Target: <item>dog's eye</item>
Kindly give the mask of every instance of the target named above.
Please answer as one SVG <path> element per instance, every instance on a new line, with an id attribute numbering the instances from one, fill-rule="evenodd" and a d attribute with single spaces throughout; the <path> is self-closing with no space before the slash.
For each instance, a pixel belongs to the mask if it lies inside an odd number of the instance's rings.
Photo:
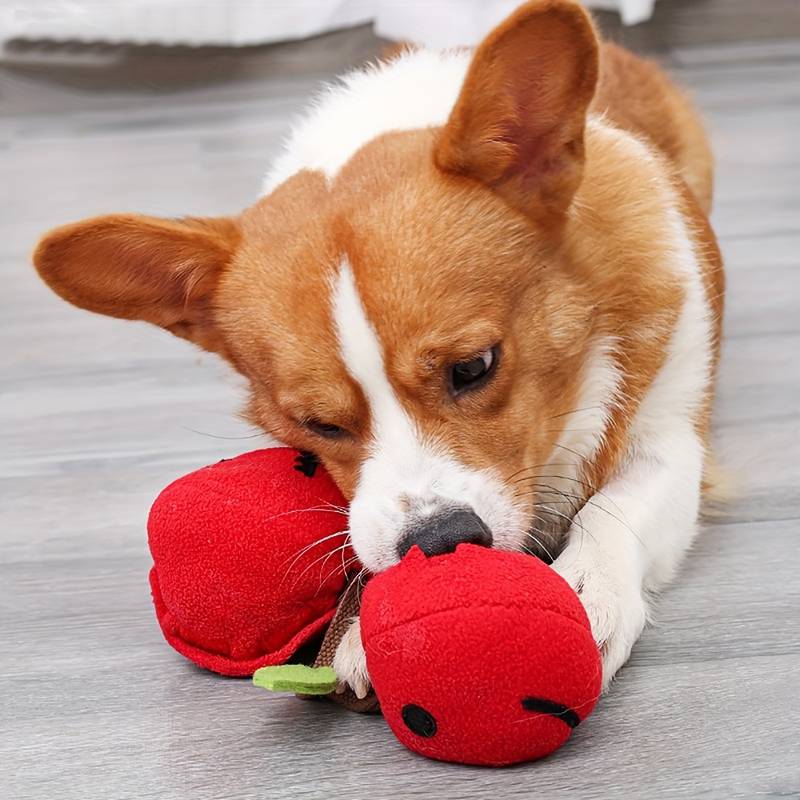
<path id="1" fill-rule="evenodd" d="M 495 346 L 470 359 L 455 363 L 450 369 L 450 388 L 453 395 L 458 395 L 468 390 L 475 389 L 484 384 L 493 373 L 498 360 L 499 346 Z"/>
<path id="2" fill-rule="evenodd" d="M 346 430 L 339 426 L 322 422 L 322 421 L 312 419 L 305 421 L 304 426 L 314 433 L 325 438 L 332 439 L 341 438 L 349 434 Z"/>

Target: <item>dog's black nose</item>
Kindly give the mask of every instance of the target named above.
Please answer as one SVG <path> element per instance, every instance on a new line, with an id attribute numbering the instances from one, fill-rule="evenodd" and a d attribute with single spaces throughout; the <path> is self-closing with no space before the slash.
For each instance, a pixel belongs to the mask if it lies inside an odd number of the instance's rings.
<path id="1" fill-rule="evenodd" d="M 417 545 L 428 557 L 452 552 L 462 543 L 472 543 L 490 547 L 493 541 L 491 531 L 475 512 L 467 507 L 459 506 L 440 511 L 412 525 L 403 535 L 397 545 L 397 552 L 401 559 L 413 545 Z"/>

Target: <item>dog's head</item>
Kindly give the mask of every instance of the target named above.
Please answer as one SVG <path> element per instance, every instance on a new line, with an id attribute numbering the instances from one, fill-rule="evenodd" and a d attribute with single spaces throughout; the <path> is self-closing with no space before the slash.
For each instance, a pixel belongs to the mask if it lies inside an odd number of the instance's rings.
<path id="1" fill-rule="evenodd" d="M 430 552 L 441 552 L 466 539 L 516 549 L 524 547 L 533 519 L 533 480 L 552 453 L 564 425 L 563 414 L 576 406 L 590 346 L 592 301 L 575 270 L 568 211 L 583 174 L 586 113 L 597 81 L 597 42 L 590 20 L 576 3 L 552 0 L 527 4 L 490 35 L 475 51 L 454 106 L 442 126 L 382 133 L 363 144 L 331 173 L 320 169 L 299 169 L 237 218 L 168 220 L 131 215 L 100 217 L 57 229 L 45 237 L 34 254 L 38 271 L 56 292 L 81 307 L 122 318 L 148 320 L 225 357 L 250 380 L 249 417 L 284 443 L 317 453 L 351 501 L 351 536 L 364 566 L 377 571 L 395 562 L 415 542 Z"/>

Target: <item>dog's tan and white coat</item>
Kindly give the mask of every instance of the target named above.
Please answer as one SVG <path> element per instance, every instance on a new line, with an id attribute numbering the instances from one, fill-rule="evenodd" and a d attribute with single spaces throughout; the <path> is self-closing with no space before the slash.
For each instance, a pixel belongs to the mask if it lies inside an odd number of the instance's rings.
<path id="1" fill-rule="evenodd" d="M 350 537 L 363 566 L 376 572 L 398 561 L 398 538 L 450 506 L 470 508 L 491 533 L 494 546 L 551 553 L 557 569 L 581 595 L 603 656 L 606 685 L 624 662 L 647 621 L 649 598 L 669 581 L 694 536 L 708 459 L 708 425 L 719 346 L 723 283 L 720 257 L 706 217 L 711 199 L 711 159 L 701 126 L 687 101 L 656 67 L 598 39 L 588 15 L 571 0 L 541 0 L 524 5 L 471 53 L 412 51 L 348 76 L 322 94 L 294 131 L 267 178 L 263 197 L 236 218 L 168 220 L 121 214 L 60 227 L 43 238 L 33 258 L 43 278 L 63 297 L 92 311 L 153 322 L 227 358 L 251 383 L 249 417 L 283 442 L 317 453 L 351 501 Z M 362 694 L 369 685 L 356 621 L 334 662 L 341 677 Z M 469 391 L 453 392 L 452 367 L 477 360 L 486 365 L 486 378 Z"/>

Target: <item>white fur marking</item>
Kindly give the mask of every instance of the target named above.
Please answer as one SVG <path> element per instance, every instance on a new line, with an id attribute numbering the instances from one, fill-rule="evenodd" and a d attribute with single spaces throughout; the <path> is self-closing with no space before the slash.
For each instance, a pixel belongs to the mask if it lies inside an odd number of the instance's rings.
<path id="1" fill-rule="evenodd" d="M 366 657 L 361 639 L 360 626 L 360 621 L 355 618 L 347 629 L 338 645 L 334 655 L 332 666 L 339 681 L 339 687 L 342 691 L 348 685 L 360 700 L 368 694 L 371 685 L 367 670 Z"/>
<path id="2" fill-rule="evenodd" d="M 301 169 L 320 170 L 331 180 L 354 154 L 369 141 L 386 132 L 420 129 L 444 124 L 456 100 L 465 76 L 470 57 L 466 52 L 441 52 L 418 50 L 403 55 L 393 60 L 349 73 L 320 93 L 306 115 L 294 127 L 284 146 L 284 152 L 276 159 L 265 180 L 263 193 L 267 194 Z"/>
<path id="3" fill-rule="evenodd" d="M 399 446 L 410 440 L 416 442 L 418 437 L 413 425 L 397 399 L 385 373 L 381 344 L 363 308 L 350 265 L 344 262 L 340 271 L 334 293 L 334 315 L 342 357 L 349 373 L 360 385 L 370 406 L 373 429 L 373 441 L 388 445 L 393 442 Z"/>
<path id="4" fill-rule="evenodd" d="M 586 359 L 586 369 L 574 409 L 562 419 L 564 429 L 556 445 L 546 468 L 540 472 L 547 477 L 542 483 L 550 488 L 541 492 L 543 501 L 558 503 L 558 491 L 573 495 L 583 493 L 585 488 L 580 483 L 586 463 L 590 463 L 602 445 L 617 397 L 621 381 L 620 371 L 614 359 L 615 342 L 610 336 L 595 340 Z M 555 528 L 563 528 L 557 517 Z M 566 510 L 559 506 L 555 506 L 560 514 Z"/>

